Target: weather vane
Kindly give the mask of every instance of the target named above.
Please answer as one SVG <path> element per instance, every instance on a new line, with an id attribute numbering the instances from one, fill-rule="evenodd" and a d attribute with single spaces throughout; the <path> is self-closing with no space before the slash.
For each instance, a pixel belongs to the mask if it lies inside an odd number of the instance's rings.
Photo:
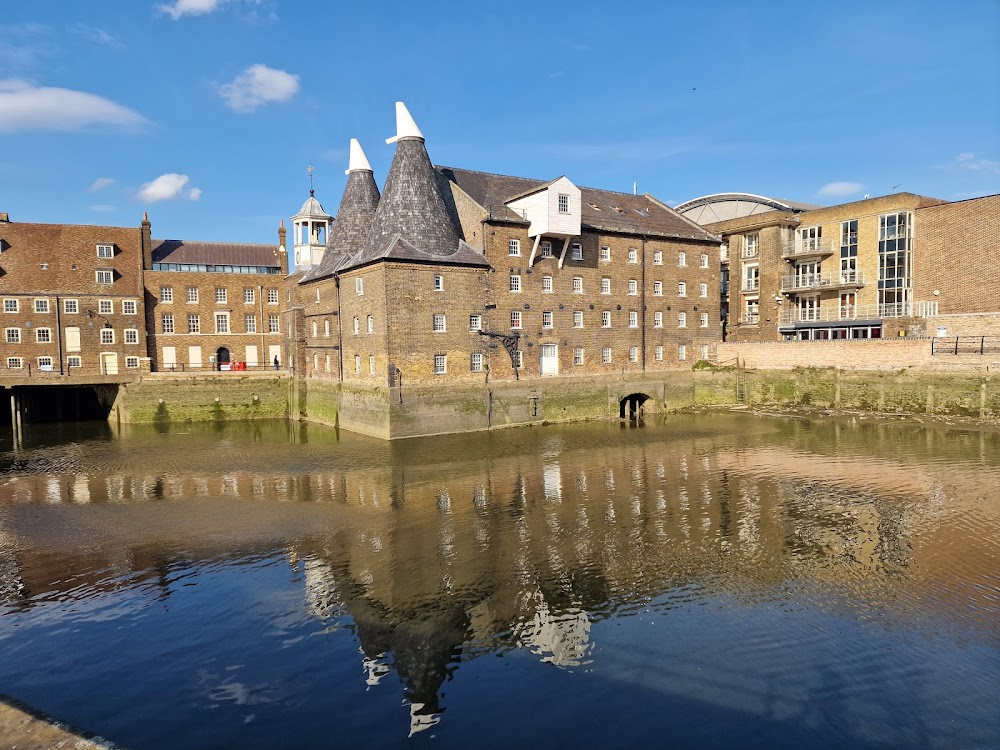
<path id="1" fill-rule="evenodd" d="M 310 197 L 314 196 L 313 177 L 314 172 L 314 168 L 310 163 L 307 169 L 307 173 L 309 177 L 310 183 Z"/>

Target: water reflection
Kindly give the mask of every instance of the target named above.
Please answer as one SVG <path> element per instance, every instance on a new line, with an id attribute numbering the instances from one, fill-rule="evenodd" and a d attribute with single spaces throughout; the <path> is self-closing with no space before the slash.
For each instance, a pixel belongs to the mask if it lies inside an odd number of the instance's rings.
<path id="1" fill-rule="evenodd" d="M 602 621 L 664 616 L 694 604 L 709 604 L 737 622 L 749 608 L 780 602 L 785 612 L 835 612 L 836 616 L 960 629 L 963 639 L 987 644 L 995 660 L 998 646 L 995 555 L 1000 534 L 998 437 L 989 433 L 955 435 L 901 425 L 754 421 L 738 416 L 672 420 L 662 427 L 624 433 L 601 426 L 532 430 L 386 444 L 273 425 L 232 432 L 193 429 L 182 435 L 140 430 L 25 451 L 0 478 L 0 611 L 32 628 L 59 619 L 109 618 L 171 602 L 181 608 L 204 570 L 280 560 L 289 572 L 281 588 L 296 592 L 302 614 L 330 638 L 341 632 L 357 640 L 356 666 L 366 690 L 386 690 L 393 675 L 408 707 L 409 735 L 447 726 L 445 683 L 477 656 L 525 654 L 558 670 L 575 671 L 628 663 L 630 656 L 599 655 Z M 705 684 L 701 666 L 657 663 L 654 648 L 642 660 L 684 682 L 686 693 L 723 704 L 752 694 L 774 714 L 773 682 L 824 682 L 821 664 L 776 673 L 756 684 L 724 671 Z M 247 682 L 209 670 L 198 673 L 212 704 L 227 702 L 260 708 L 280 695 L 270 681 Z M 766 672 L 776 644 L 762 637 L 738 643 L 738 657 Z M 782 632 L 783 648 L 811 653 L 830 646 L 806 628 Z M 865 725 L 864 710 L 837 677 L 844 703 L 824 706 L 850 725 Z M 781 712 L 806 722 L 816 705 L 789 687 Z M 295 604 L 272 615 L 272 627 L 295 615 Z M 861 644 L 853 655 L 861 665 L 869 654 Z M 0 692 L 17 692 L 18 684 L 0 681 Z M 303 664 L 291 659 L 289 677 Z M 0 624 L 0 639 L 15 637 Z"/>

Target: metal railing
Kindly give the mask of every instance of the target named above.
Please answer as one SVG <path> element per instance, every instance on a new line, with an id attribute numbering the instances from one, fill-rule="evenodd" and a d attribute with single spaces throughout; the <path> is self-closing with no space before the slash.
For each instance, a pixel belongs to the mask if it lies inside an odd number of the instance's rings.
<path id="1" fill-rule="evenodd" d="M 759 291 L 760 285 L 760 278 L 746 279 L 745 277 L 741 282 L 741 291 L 748 292 Z"/>
<path id="2" fill-rule="evenodd" d="M 755 325 L 759 324 L 760 317 L 759 313 L 744 313 L 740 319 L 740 323 L 748 325 Z"/>
<path id="3" fill-rule="evenodd" d="M 274 364 L 235 362 L 218 364 L 180 363 L 164 363 L 151 367 L 151 372 L 164 373 L 189 373 L 222 372 L 272 371 L 281 369 L 281 364 L 276 368 Z"/>
<path id="4" fill-rule="evenodd" d="M 1000 354 L 1000 336 L 957 336 L 953 337 L 932 337 L 931 342 L 931 355 L 948 354 L 956 355 L 963 354 L 974 354 L 978 355 L 993 354 Z"/>
<path id="5" fill-rule="evenodd" d="M 856 270 L 849 270 L 827 273 L 812 273 L 794 274 L 783 276 L 781 280 L 781 291 L 793 291 L 803 289 L 837 288 L 846 286 L 857 287 L 864 286 L 864 276 L 862 271 Z"/>
<path id="6" fill-rule="evenodd" d="M 781 310 L 779 317 L 779 325 L 788 325 L 800 322 L 830 322 L 860 320 L 874 320 L 886 318 L 913 317 L 925 317 L 937 315 L 937 302 L 917 302 L 915 303 L 900 303 L 865 305 L 838 305 L 814 308 L 796 308 Z"/>
<path id="7" fill-rule="evenodd" d="M 793 242 L 785 244 L 782 252 L 783 258 L 791 258 L 820 255 L 832 255 L 835 251 L 833 244 L 831 240 L 816 239 L 808 239 L 796 238 Z"/>
<path id="8" fill-rule="evenodd" d="M 741 259 L 751 259 L 759 257 L 759 246 L 754 246 L 752 247 L 745 247 L 741 249 L 741 253 L 740 255 Z"/>

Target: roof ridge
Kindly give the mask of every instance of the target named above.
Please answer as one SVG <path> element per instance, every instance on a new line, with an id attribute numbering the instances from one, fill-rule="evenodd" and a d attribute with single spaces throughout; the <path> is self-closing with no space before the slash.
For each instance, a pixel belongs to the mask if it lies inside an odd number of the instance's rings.
<path id="1" fill-rule="evenodd" d="M 167 238 L 154 238 L 150 241 L 154 243 L 175 242 L 191 244 L 216 245 L 237 245 L 267 248 L 274 247 L 280 243 L 258 243 L 231 241 L 226 241 L 190 240 Z"/>

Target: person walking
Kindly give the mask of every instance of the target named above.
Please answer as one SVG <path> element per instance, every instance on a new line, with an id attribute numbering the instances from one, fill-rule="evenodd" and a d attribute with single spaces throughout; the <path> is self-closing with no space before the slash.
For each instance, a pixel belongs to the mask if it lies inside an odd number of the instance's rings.
<path id="1" fill-rule="evenodd" d="M 276 354 L 273 361 L 273 365 L 275 370 L 279 370 L 280 369 L 280 365 L 278 356 Z"/>

